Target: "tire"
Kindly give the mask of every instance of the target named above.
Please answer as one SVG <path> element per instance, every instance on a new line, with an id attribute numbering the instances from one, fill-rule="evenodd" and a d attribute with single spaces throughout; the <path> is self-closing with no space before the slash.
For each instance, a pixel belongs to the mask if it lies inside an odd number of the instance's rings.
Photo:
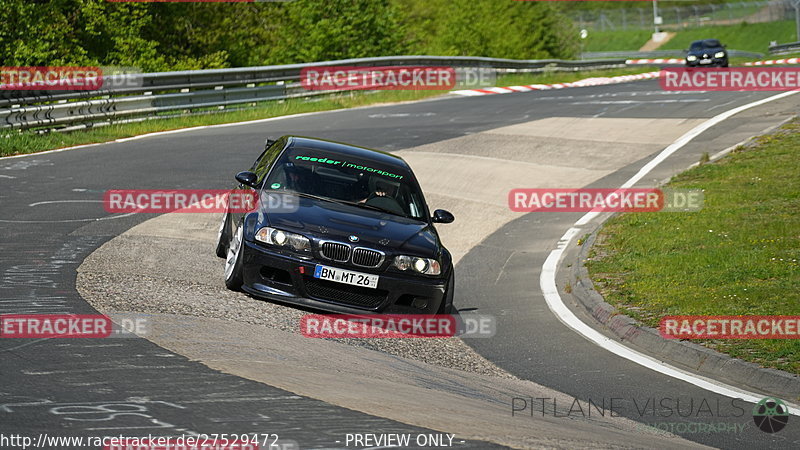
<path id="1" fill-rule="evenodd" d="M 218 243 L 216 249 L 216 255 L 221 258 L 227 258 L 228 244 L 230 240 L 230 215 L 226 213 L 224 216 L 218 232 Z"/>
<path id="2" fill-rule="evenodd" d="M 437 314 L 441 315 L 445 315 L 452 314 L 454 311 L 453 300 L 455 287 L 454 282 L 454 274 L 451 268 L 451 275 L 448 281 L 447 287 L 438 311 L 437 310 Z"/>
<path id="3" fill-rule="evenodd" d="M 243 224 L 239 224 L 235 232 L 231 234 L 231 238 L 229 241 L 225 265 L 225 284 L 228 289 L 235 291 L 240 291 L 243 283 L 242 272 L 243 259 L 242 255 L 244 246 L 243 241 Z"/>

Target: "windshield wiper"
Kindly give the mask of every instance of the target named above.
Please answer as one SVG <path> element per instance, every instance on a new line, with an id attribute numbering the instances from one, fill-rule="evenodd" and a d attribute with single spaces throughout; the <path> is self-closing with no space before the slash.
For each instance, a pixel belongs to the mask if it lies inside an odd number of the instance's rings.
<path id="1" fill-rule="evenodd" d="M 383 208 L 374 205 L 370 205 L 365 203 L 361 203 L 341 200 L 337 200 L 337 202 L 348 205 L 355 206 L 361 208 L 369 209 L 386 213 L 406 218 L 409 218 L 402 214 Z"/>
<path id="2" fill-rule="evenodd" d="M 292 191 L 292 193 L 302 197 L 315 199 L 330 202 L 363 208 L 391 214 L 394 215 L 406 218 L 410 218 L 407 215 L 399 214 L 393 211 L 373 205 L 368 205 L 368 204 L 349 201 L 314 195 L 302 192 Z"/>
<path id="3" fill-rule="evenodd" d="M 337 203 L 340 203 L 340 201 L 332 198 L 320 196 L 315 195 L 297 191 L 289 191 L 294 194 L 302 197 L 315 199 L 325 201 Z"/>

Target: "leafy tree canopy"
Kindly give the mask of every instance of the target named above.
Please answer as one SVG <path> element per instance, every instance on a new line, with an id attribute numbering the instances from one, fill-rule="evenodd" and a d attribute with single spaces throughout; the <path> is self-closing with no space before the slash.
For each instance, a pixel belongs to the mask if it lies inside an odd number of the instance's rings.
<path id="1" fill-rule="evenodd" d="M 577 36 L 573 24 L 548 3 L 487 0 L 298 0 L 291 2 L 242 3 L 163 3 L 109 2 L 102 0 L 0 0 L 0 65 L 108 65 L 138 67 L 145 71 L 157 71 L 281 64 L 361 57 L 412 54 L 487 56 L 525 59 L 575 56 Z"/>

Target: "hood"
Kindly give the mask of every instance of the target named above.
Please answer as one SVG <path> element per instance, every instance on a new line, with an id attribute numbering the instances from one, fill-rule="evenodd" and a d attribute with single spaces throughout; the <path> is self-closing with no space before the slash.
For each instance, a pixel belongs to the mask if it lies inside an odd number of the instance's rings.
<path id="1" fill-rule="evenodd" d="M 436 256 L 439 250 L 438 236 L 432 226 L 427 223 L 377 211 L 322 200 L 292 196 L 296 207 L 288 211 L 280 209 L 271 209 L 265 206 L 261 209 L 270 226 L 299 233 L 315 240 L 331 240 L 374 248 L 379 250 L 402 251 L 421 256 Z M 358 236 L 358 242 L 349 241 L 350 236 Z"/>

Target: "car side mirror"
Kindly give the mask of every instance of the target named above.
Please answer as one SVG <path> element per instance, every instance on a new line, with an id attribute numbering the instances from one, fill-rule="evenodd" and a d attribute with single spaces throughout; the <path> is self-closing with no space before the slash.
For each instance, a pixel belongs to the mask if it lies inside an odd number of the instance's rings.
<path id="1" fill-rule="evenodd" d="M 277 142 L 277 140 L 269 138 L 267 138 L 265 142 L 265 146 L 264 148 L 265 150 L 270 147 L 275 143 Z"/>
<path id="2" fill-rule="evenodd" d="M 236 180 L 242 184 L 254 188 L 258 188 L 258 178 L 256 174 L 248 171 L 244 171 L 239 173 L 235 176 Z"/>
<path id="3" fill-rule="evenodd" d="M 441 209 L 436 209 L 433 214 L 432 221 L 435 223 L 441 223 L 448 224 L 453 222 L 456 218 L 451 213 L 445 210 Z"/>

